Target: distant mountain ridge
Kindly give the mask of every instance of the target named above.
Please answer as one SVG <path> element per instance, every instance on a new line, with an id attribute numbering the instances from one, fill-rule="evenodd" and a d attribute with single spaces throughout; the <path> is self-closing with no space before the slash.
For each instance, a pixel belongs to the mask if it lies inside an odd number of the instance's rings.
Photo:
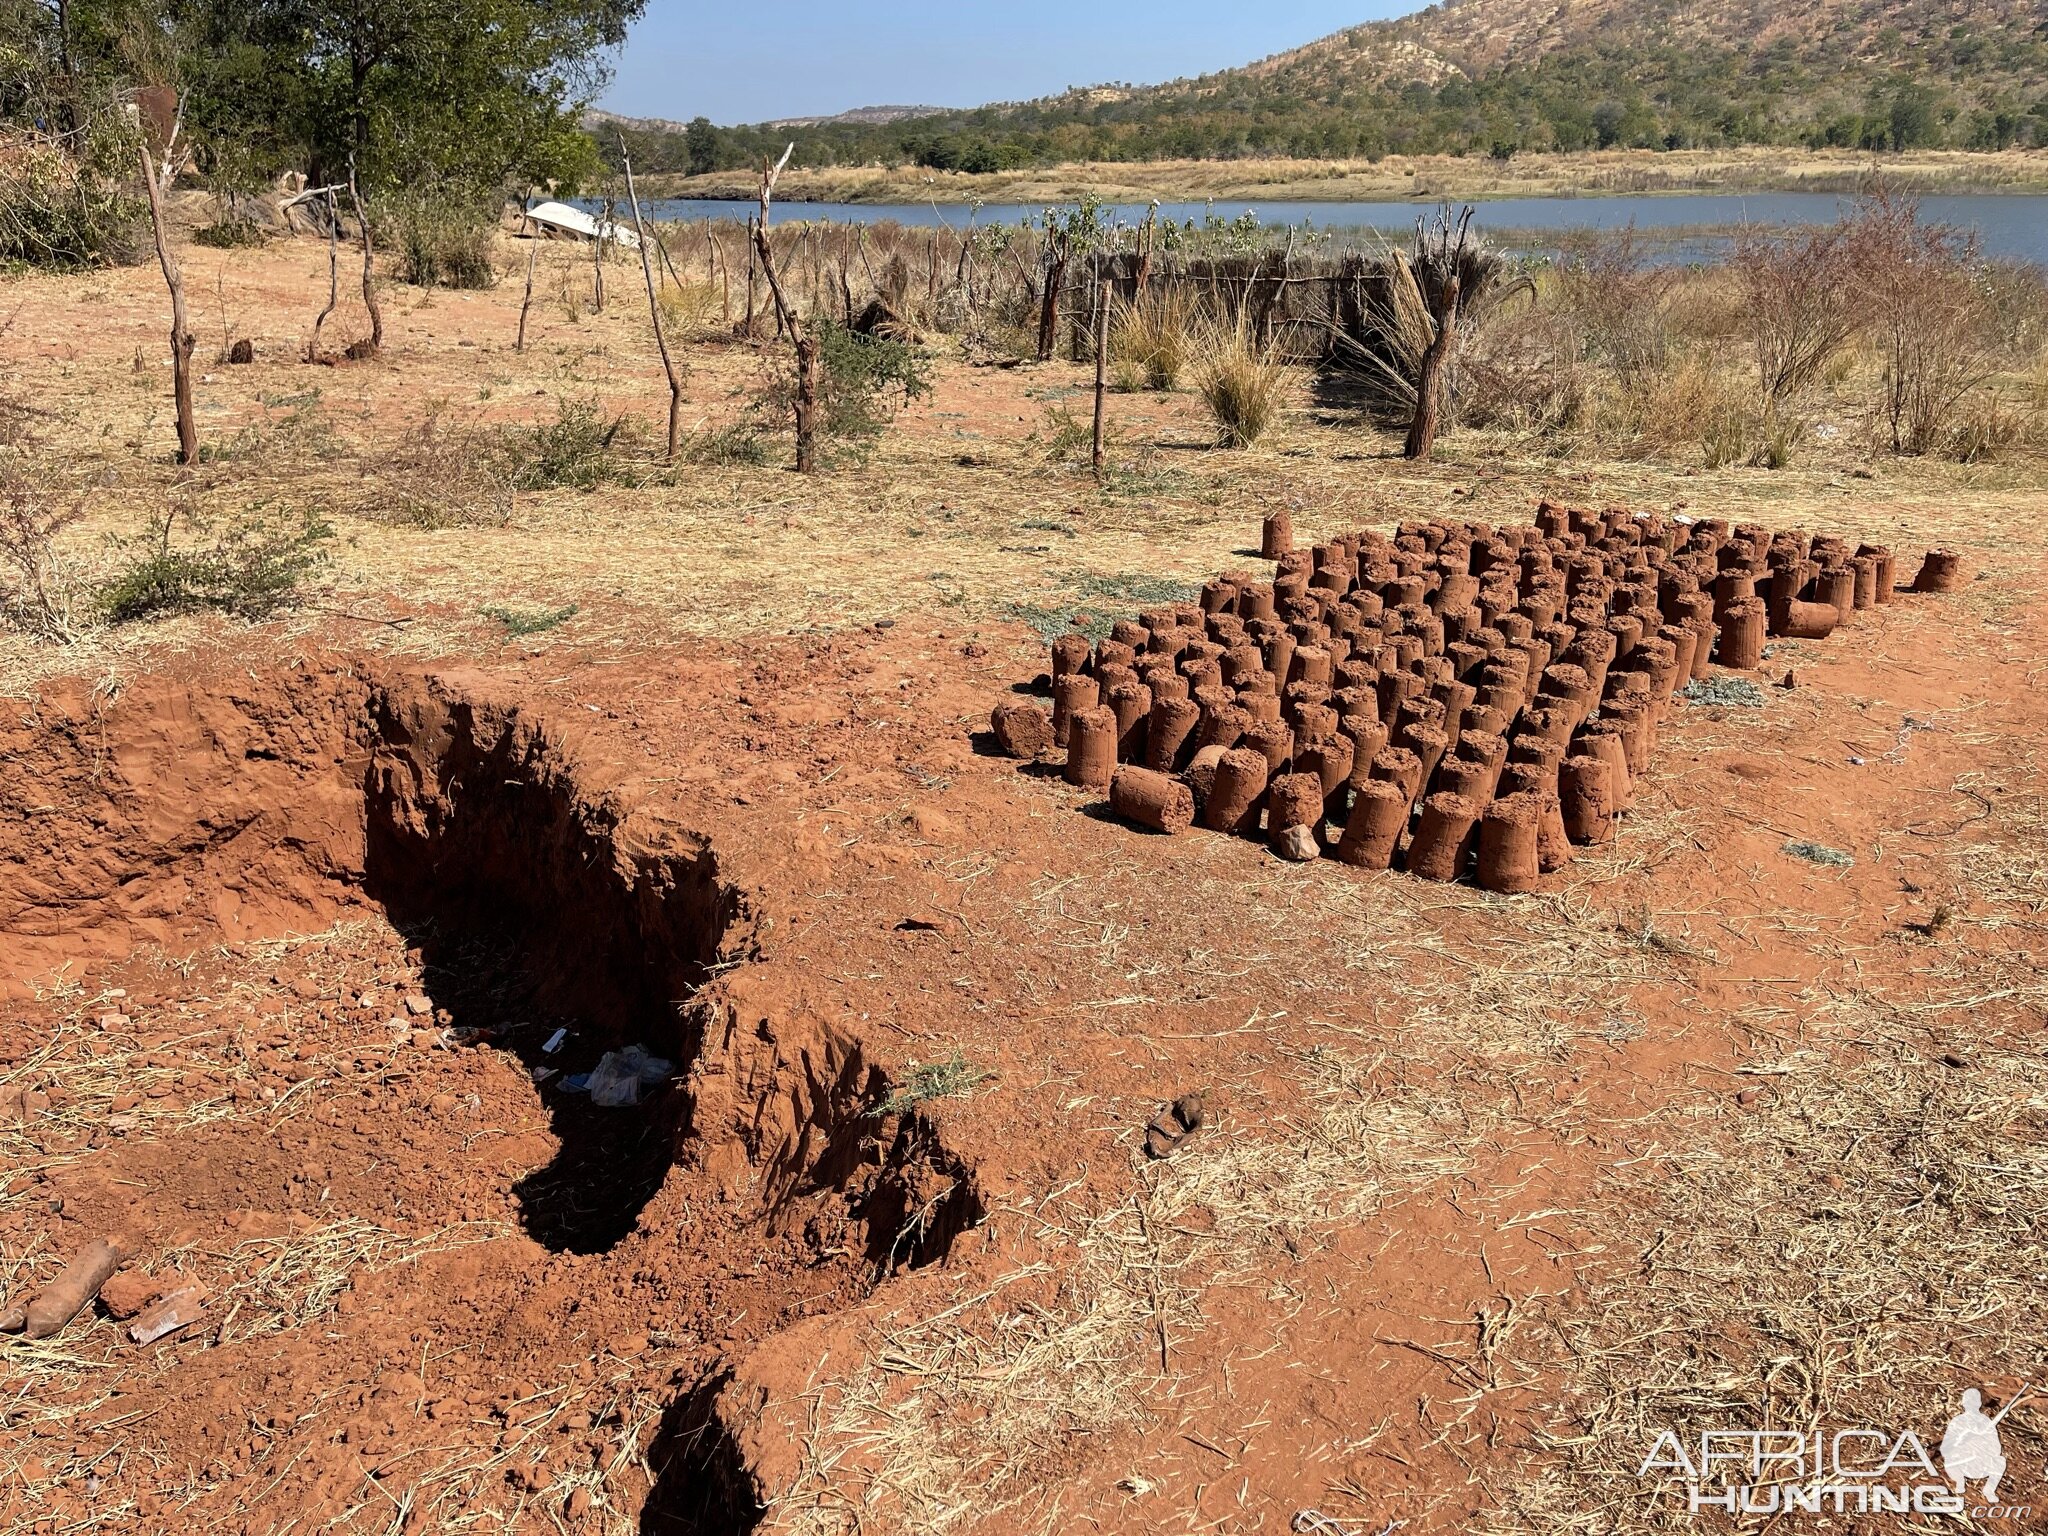
<path id="1" fill-rule="evenodd" d="M 811 166 L 913 162 L 943 170 L 993 171 L 1054 162 L 1277 156 L 1313 159 L 1373 158 L 1390 153 L 1512 154 L 1611 147 L 1690 148 L 1774 143 L 1871 149 L 2048 147 L 2048 0 L 1449 0 L 1407 17 L 1359 25 L 1235 69 L 1151 86 L 1095 85 L 1032 101 L 959 110 L 890 108 L 718 130 L 689 168 L 722 171 L 755 162 L 776 134 L 799 130 L 798 161 Z"/>

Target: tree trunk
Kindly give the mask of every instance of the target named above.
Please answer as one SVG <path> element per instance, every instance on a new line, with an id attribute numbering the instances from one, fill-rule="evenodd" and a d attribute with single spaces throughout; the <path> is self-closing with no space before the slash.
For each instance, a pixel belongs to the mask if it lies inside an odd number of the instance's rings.
<path id="1" fill-rule="evenodd" d="M 1068 260 L 1063 253 L 1056 256 L 1049 262 L 1042 300 L 1037 345 L 1037 357 L 1039 361 L 1048 361 L 1053 357 L 1056 345 L 1059 314 L 1059 296 Z"/>
<path id="2" fill-rule="evenodd" d="M 331 188 L 326 194 L 326 204 L 329 223 L 330 271 L 330 294 L 326 305 L 317 316 L 308 345 L 307 362 L 320 361 L 320 337 L 324 324 L 338 306 L 338 209 Z"/>
<path id="3" fill-rule="evenodd" d="M 1104 467 L 1104 440 L 1106 389 L 1106 374 L 1110 304 L 1112 284 L 1107 278 L 1101 282 L 1095 328 L 1095 378 L 1092 444 L 1092 469 L 1099 479 Z"/>
<path id="4" fill-rule="evenodd" d="M 525 347 L 528 316 L 531 303 L 534 276 L 539 242 L 537 238 L 529 246 L 529 262 L 521 308 L 515 348 L 515 353 L 523 353 Z"/>
<path id="5" fill-rule="evenodd" d="M 1455 337 L 1459 291 L 1459 280 L 1454 274 L 1445 283 L 1434 320 L 1435 334 L 1423 357 L 1418 379 L 1416 411 L 1404 447 L 1404 457 L 1411 460 L 1427 459 L 1430 455 L 1438 429 L 1443 379 Z"/>
<path id="6" fill-rule="evenodd" d="M 187 328 L 181 270 L 170 249 L 155 169 L 146 142 L 140 149 L 143 174 L 148 194 L 156 250 L 170 296 L 172 315 L 170 336 L 174 371 L 174 397 L 179 445 L 178 461 L 182 466 L 197 464 L 199 452 L 191 390 L 190 361 L 196 341 Z"/>
<path id="7" fill-rule="evenodd" d="M 816 339 L 802 323 L 788 301 L 775 268 L 773 251 L 768 235 L 768 218 L 775 181 L 793 153 L 793 143 L 776 166 L 770 167 L 764 158 L 760 194 L 760 210 L 753 227 L 754 247 L 775 308 L 780 329 L 788 334 L 794 349 L 797 368 L 797 395 L 794 407 L 797 471 L 808 474 L 815 470 L 819 381 L 819 354 Z"/>
<path id="8" fill-rule="evenodd" d="M 383 338 L 383 322 L 380 307 L 375 293 L 372 238 L 366 211 L 358 190 L 354 162 L 351 156 L 349 168 L 349 185 L 352 207 L 359 224 L 363 263 L 362 283 L 364 302 L 370 317 L 372 329 L 369 341 L 371 356 L 380 352 Z"/>
<path id="9" fill-rule="evenodd" d="M 631 165 L 621 135 L 620 147 L 626 185 L 635 223 L 653 329 L 670 392 L 667 438 L 667 462 L 674 463 L 678 448 L 680 407 L 682 399 L 681 379 L 662 327 L 649 248 L 649 238 L 643 222 Z"/>

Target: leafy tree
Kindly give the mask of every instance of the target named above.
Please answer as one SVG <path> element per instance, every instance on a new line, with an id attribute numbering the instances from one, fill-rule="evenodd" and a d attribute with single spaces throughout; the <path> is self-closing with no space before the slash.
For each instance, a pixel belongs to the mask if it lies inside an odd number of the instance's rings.
<path id="1" fill-rule="evenodd" d="M 720 142 L 719 132 L 706 117 L 699 115 L 688 124 L 684 135 L 687 173 L 694 175 L 702 175 L 718 169 Z"/>

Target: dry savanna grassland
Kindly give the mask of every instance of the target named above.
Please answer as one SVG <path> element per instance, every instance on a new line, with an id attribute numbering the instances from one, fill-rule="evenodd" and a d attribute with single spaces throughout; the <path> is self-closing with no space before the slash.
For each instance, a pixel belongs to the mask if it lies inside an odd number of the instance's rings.
<path id="1" fill-rule="evenodd" d="M 1074 228 L 1069 308 L 1037 355 L 1042 246 L 943 246 L 921 232 L 782 231 L 782 278 L 824 356 L 819 469 L 792 472 L 792 357 L 737 229 L 672 231 L 656 303 L 681 383 L 678 454 L 638 255 L 494 236 L 476 289 L 382 285 L 376 355 L 345 240 L 331 317 L 329 245 L 307 235 L 221 249 L 177 237 L 195 342 L 196 465 L 176 464 L 165 283 L 154 265 L 0 279 L 7 631 L 0 638 L 0 1310 L 41 1297 L 98 1241 L 121 1263 L 99 1298 L 46 1336 L 0 1335 L 0 1528 L 24 1532 L 1321 1531 L 1561 1536 L 1690 1529 L 1683 1478 L 1642 1467 L 1665 1430 L 1912 1431 L 1932 1454 L 1966 1387 L 2000 1411 L 2011 1514 L 1800 1517 L 1825 1530 L 2040 1529 L 2048 1482 L 2048 1255 L 2048 779 L 2048 305 L 2038 272 L 1990 267 L 1889 204 L 1846 231 L 1755 242 L 1717 266 L 1667 270 L 1611 243 L 1554 265 L 1476 269 L 1435 454 L 1404 459 L 1401 374 L 1429 342 L 1427 313 L 1398 298 L 1364 351 L 1232 309 L 1226 277 L 1260 252 L 1161 249 L 1157 283 L 1110 314 L 1103 466 L 1092 467 L 1091 277 L 1135 236 Z M 997 755 L 990 710 L 1042 690 L 1050 639 L 1189 601 L 1221 570 L 1271 579 L 1260 523 L 1286 509 L 1301 545 L 1432 520 L 1523 528 L 1544 502 L 1882 543 L 1906 586 L 1929 548 L 1959 556 L 1961 584 L 1861 608 L 1826 640 L 1789 637 L 1675 699 L 1617 831 L 1517 895 L 1273 854 L 1255 838 L 1141 834 L 1043 760 Z M 629 1043 L 662 1057 L 620 1104 L 562 1091 Z M 138 1344 L 136 1310 L 184 1290 L 198 1320 Z M 1192 1094 L 1202 1123 L 1166 1146 L 1147 1126 Z"/>

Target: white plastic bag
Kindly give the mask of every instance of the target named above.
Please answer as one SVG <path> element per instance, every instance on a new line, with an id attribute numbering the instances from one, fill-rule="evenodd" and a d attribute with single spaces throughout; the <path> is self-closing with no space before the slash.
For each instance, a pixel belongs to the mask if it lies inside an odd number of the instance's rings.
<path id="1" fill-rule="evenodd" d="M 659 1086 L 674 1070 L 672 1062 L 652 1055 L 637 1043 L 619 1051 L 606 1052 L 589 1075 L 588 1087 L 593 1103 L 605 1107 L 623 1107 L 640 1103 L 643 1089 Z"/>

